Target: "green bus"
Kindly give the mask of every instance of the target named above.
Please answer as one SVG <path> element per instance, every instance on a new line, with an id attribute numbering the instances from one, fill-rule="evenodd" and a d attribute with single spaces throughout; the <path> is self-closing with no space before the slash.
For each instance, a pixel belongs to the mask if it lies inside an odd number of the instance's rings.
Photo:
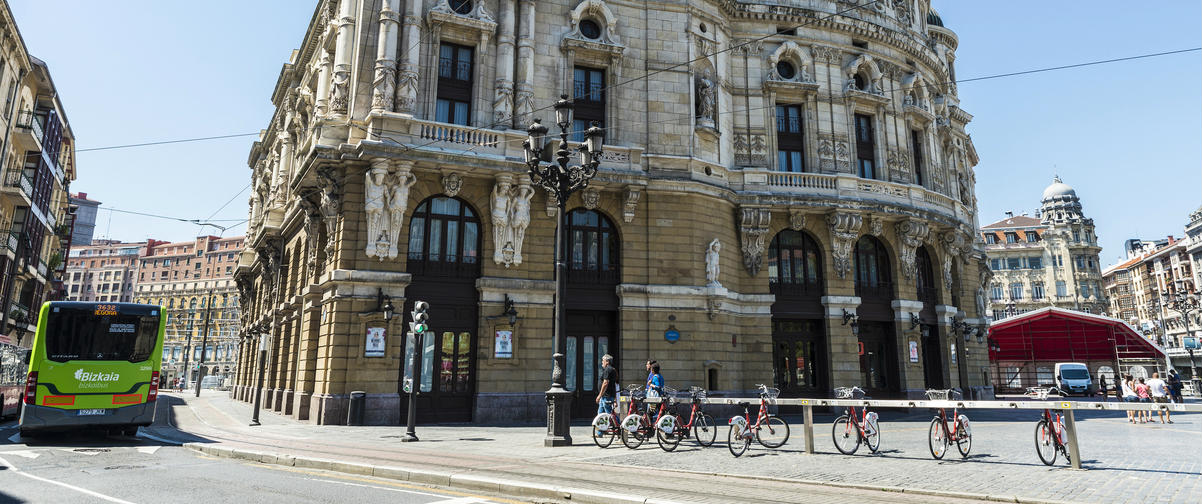
<path id="1" fill-rule="evenodd" d="M 30 356 L 19 426 L 22 435 L 35 435 L 42 432 L 90 428 L 106 429 L 111 433 L 135 435 L 138 427 L 150 425 L 154 417 L 162 355 L 165 320 L 160 306 L 126 303 L 56 302 L 43 303 Z"/>

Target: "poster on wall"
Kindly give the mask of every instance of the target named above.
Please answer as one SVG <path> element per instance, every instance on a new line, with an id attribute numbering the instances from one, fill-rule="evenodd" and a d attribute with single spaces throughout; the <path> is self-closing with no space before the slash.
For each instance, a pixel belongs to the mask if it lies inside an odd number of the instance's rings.
<path id="1" fill-rule="evenodd" d="M 511 330 L 497 330 L 495 333 L 495 337 L 494 358 L 505 359 L 513 358 L 513 340 L 512 342 L 513 335 Z"/>
<path id="2" fill-rule="evenodd" d="M 911 340 L 909 342 L 909 359 L 911 363 L 917 363 L 919 360 L 918 345 L 917 341 Z"/>
<path id="3" fill-rule="evenodd" d="M 951 363 L 953 364 L 957 364 L 956 344 L 955 346 L 954 342 L 950 347 Z"/>
<path id="4" fill-rule="evenodd" d="M 386 328 L 382 327 L 367 327 L 365 342 L 365 357 L 384 357 L 386 345 Z"/>

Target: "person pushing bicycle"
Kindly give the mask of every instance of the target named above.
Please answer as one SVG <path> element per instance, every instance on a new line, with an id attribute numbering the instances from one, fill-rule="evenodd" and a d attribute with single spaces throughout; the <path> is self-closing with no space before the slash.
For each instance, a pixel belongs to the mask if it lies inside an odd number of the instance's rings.
<path id="1" fill-rule="evenodd" d="M 617 389 L 617 372 L 612 366 L 612 361 L 613 357 L 606 353 L 602 358 L 602 368 L 600 371 L 601 384 L 595 401 L 598 405 L 598 414 L 604 413 L 609 414 L 613 414 L 613 407 L 616 401 Z"/>

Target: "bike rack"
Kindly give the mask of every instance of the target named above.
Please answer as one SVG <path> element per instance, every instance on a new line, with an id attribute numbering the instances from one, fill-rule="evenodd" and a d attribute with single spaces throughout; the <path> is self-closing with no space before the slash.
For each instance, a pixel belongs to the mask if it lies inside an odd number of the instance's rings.
<path id="1" fill-rule="evenodd" d="M 1202 404 L 1160 403 L 1084 402 L 1060 399 L 1008 401 L 990 400 L 977 401 L 959 400 L 884 400 L 808 398 L 776 398 L 776 406 L 803 406 L 805 453 L 814 454 L 813 407 L 843 407 L 906 408 L 947 409 L 958 408 L 962 410 L 977 409 L 1013 409 L 1062 411 L 1067 436 L 1071 468 L 1082 470 L 1074 410 L 1120 411 L 1146 411 L 1189 412 L 1202 413 Z M 757 397 L 709 397 L 704 403 L 715 404 L 736 405 L 742 402 L 756 403 L 761 399 Z M 671 399 L 678 404 L 691 404 L 691 397 Z M 647 398 L 644 403 L 659 403 L 665 398 Z"/>

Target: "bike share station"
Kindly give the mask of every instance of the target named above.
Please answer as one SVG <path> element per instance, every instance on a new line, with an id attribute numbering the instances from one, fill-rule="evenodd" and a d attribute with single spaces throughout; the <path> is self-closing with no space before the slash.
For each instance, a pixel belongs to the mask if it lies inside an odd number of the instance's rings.
<path id="1" fill-rule="evenodd" d="M 919 408 L 953 410 L 998 409 L 1044 410 L 1063 415 L 1064 428 L 1067 439 L 1066 443 L 1072 469 L 1081 469 L 1075 411 L 1167 411 L 1175 413 L 1202 413 L 1202 404 L 1162 403 L 1133 403 L 1077 401 L 1060 398 L 1043 400 L 876 400 L 868 398 L 853 399 L 799 398 L 777 398 L 770 403 L 782 406 L 803 406 L 805 454 L 815 454 L 813 411 L 814 407 L 831 408 Z M 709 398 L 703 402 L 709 404 L 738 405 L 742 403 L 754 404 L 760 401 L 760 397 L 741 398 Z M 657 404 L 669 398 L 645 398 L 645 403 L 649 405 Z M 677 404 L 690 404 L 692 399 L 677 397 L 670 400 Z"/>

